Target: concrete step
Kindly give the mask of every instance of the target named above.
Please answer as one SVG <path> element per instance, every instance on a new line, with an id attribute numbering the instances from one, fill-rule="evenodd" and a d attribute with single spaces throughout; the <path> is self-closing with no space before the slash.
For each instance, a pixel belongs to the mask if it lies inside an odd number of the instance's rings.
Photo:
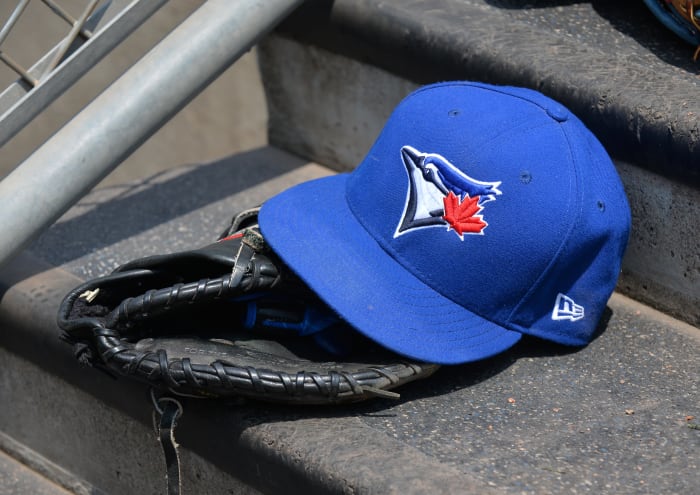
<path id="1" fill-rule="evenodd" d="M 597 338 L 584 349 L 564 348 L 527 339 L 503 355 L 478 363 L 441 369 L 433 378 L 404 387 L 400 401 L 383 400 L 343 407 L 282 407 L 248 401 L 186 400 L 176 436 L 182 447 L 183 481 L 185 493 L 622 493 L 695 493 L 698 488 L 699 411 L 700 330 L 616 294 Z M 104 274 L 125 261 L 142 256 L 194 248 L 214 240 L 235 211 L 257 204 L 289 185 L 333 172 L 270 146 L 208 164 L 182 168 L 143 181 L 96 190 L 78 204 L 13 263 L 0 271 L 0 320 L 1 386 L 0 431 L 106 493 L 163 493 L 165 468 L 151 425 L 152 408 L 146 387 L 79 366 L 68 346 L 59 341 L 55 318 L 60 299 L 81 280 Z"/>
<path id="2" fill-rule="evenodd" d="M 566 105 L 592 129 L 616 158 L 695 185 L 700 185 L 700 132 L 699 104 L 694 97 L 699 85 L 700 66 L 692 60 L 693 47 L 681 41 L 662 25 L 643 4 L 628 2 L 585 1 L 581 2 L 496 0 L 391 0 L 380 2 L 368 0 L 337 0 L 331 3 L 312 0 L 292 15 L 276 32 L 285 37 L 388 72 L 405 81 L 421 84 L 450 79 L 464 79 L 530 87 L 541 91 Z M 290 68 L 296 59 L 281 65 L 263 64 L 264 76 L 277 68 L 312 79 L 315 83 L 306 85 L 310 93 L 319 88 L 333 91 L 338 79 L 351 79 L 348 84 L 364 76 L 354 64 L 339 73 L 336 65 L 297 66 L 293 72 Z M 401 86 L 392 92 L 366 86 L 368 94 L 382 90 L 390 100 L 383 107 L 402 97 Z M 298 103 L 311 108 L 312 100 Z M 292 80 L 288 86 L 300 90 Z"/>
<path id="3" fill-rule="evenodd" d="M 45 495 L 67 495 L 70 493 L 63 488 L 2 451 L 0 451 L 0 491 L 5 495 L 22 495 L 26 494 Z"/>
<path id="4" fill-rule="evenodd" d="M 596 338 L 586 349 L 568 349 L 528 339 L 502 355 L 477 363 L 440 369 L 432 378 L 403 387 L 401 399 L 330 408 L 273 406 L 249 401 L 186 400 L 176 436 L 181 445 L 184 493 L 695 493 L 699 491 L 700 395 L 700 253 L 698 235 L 700 204 L 698 65 L 689 60 L 692 50 L 665 30 L 640 3 L 483 0 L 436 0 L 424 1 L 312 0 L 258 49 L 269 106 L 270 140 L 275 144 L 201 165 L 179 168 L 133 182 L 114 181 L 88 195 L 17 259 L 0 270 L 0 433 L 0 450 L 57 484 L 78 493 L 164 493 L 165 466 L 152 429 L 152 406 L 146 387 L 78 366 L 69 347 L 59 341 L 55 320 L 57 306 L 68 290 L 133 258 L 197 247 L 212 241 L 236 211 L 257 204 L 294 183 L 354 167 L 366 153 L 396 103 L 418 85 L 445 79 L 468 79 L 533 87 L 563 102 L 585 121 L 612 153 L 633 208 L 633 232 L 620 283 Z M 33 465 L 23 452 L 43 461 Z M 17 472 L 13 459 L 7 472 Z"/>

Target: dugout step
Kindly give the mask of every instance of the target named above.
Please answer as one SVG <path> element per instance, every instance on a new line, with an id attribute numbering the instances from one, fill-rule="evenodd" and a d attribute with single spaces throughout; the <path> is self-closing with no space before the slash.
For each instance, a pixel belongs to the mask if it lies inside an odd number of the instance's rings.
<path id="1" fill-rule="evenodd" d="M 682 41 L 662 25 L 643 4 L 632 2 L 538 0 L 527 2 L 515 0 L 392 0 L 381 2 L 369 0 L 311 0 L 292 14 L 276 31 L 284 37 L 380 68 L 413 83 L 424 84 L 443 80 L 462 79 L 529 87 L 538 90 L 563 103 L 587 124 L 616 158 L 644 167 L 664 176 L 700 186 L 700 121 L 697 97 L 700 64 L 692 60 L 694 47 Z M 319 64 L 313 72 L 297 66 L 296 71 L 324 84 L 318 84 L 326 90 L 330 77 Z M 351 66 L 337 77 L 357 77 Z M 315 108 L 320 114 L 330 109 Z"/>
<path id="2" fill-rule="evenodd" d="M 28 494 L 39 495 L 69 495 L 69 492 L 61 486 L 48 479 L 30 467 L 18 461 L 0 449 L 0 489 L 4 495 L 24 495 Z"/>
<path id="3" fill-rule="evenodd" d="M 569 349 L 528 338 L 501 356 L 468 365 L 441 368 L 433 377 L 401 388 L 401 401 L 380 400 L 343 407 L 297 407 L 228 400 L 186 400 L 176 436 L 182 447 L 184 493 L 514 493 L 525 492 L 692 493 L 698 489 L 698 451 L 700 444 L 698 361 L 700 331 L 615 293 L 599 334 L 586 349 Z M 12 406 L 0 408 L 0 429 L 15 442 L 25 445 L 92 486 L 109 493 L 163 493 L 165 467 L 151 425 L 152 407 L 146 386 L 79 366 L 55 324 L 56 310 L 65 293 L 82 280 L 107 273 L 122 262 L 147 255 L 190 249 L 212 242 L 238 210 L 256 205 L 290 185 L 333 172 L 269 146 L 207 164 L 176 169 L 144 181 L 95 190 L 71 210 L 14 262 L 0 271 L 3 295 L 0 305 L 3 403 Z"/>

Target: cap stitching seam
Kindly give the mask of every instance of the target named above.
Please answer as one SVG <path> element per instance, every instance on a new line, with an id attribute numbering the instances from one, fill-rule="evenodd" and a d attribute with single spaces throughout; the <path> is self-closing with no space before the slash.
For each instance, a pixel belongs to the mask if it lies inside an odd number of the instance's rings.
<path id="1" fill-rule="evenodd" d="M 536 290 L 540 285 L 546 275 L 550 273 L 561 254 L 564 248 L 568 243 L 576 226 L 579 222 L 582 211 L 581 202 L 581 181 L 579 175 L 580 171 L 576 164 L 575 156 L 572 150 L 570 137 L 562 124 L 560 128 L 569 147 L 569 152 L 574 169 L 575 191 L 575 199 L 579 204 L 578 209 L 575 204 L 572 208 L 577 208 L 576 215 L 576 219 L 571 225 L 550 262 L 520 301 L 515 307 L 507 319 L 505 324 L 510 328 L 516 328 L 530 334 L 528 329 L 519 324 L 513 323 L 513 319 L 525 302 Z M 551 332 L 560 335 L 568 335 L 568 332 L 560 332 L 555 329 Z"/>

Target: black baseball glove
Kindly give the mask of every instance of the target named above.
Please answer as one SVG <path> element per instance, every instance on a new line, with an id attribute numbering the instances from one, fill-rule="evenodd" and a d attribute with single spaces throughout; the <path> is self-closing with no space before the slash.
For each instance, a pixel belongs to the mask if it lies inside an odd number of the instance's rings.
<path id="1" fill-rule="evenodd" d="M 143 258 L 122 265 L 110 275 L 87 282 L 70 292 L 60 306 L 57 323 L 64 332 L 63 339 L 72 344 L 78 360 L 118 375 L 132 377 L 172 393 L 207 397 L 242 396 L 278 402 L 318 404 L 357 401 L 376 396 L 399 397 L 388 390 L 416 379 L 428 376 L 437 369 L 436 365 L 407 361 L 363 337 L 326 306 L 267 246 L 257 226 L 257 210 L 249 210 L 237 216 L 218 242 L 197 250 Z"/>

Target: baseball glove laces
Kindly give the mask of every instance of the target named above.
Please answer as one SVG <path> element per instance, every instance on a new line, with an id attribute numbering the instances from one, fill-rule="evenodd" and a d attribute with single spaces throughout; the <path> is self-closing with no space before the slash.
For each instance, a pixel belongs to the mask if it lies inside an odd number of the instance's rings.
<path id="1" fill-rule="evenodd" d="M 219 241 L 203 248 L 179 253 L 146 257 L 123 264 L 110 274 L 84 283 L 70 292 L 59 307 L 58 322 L 65 341 L 73 345 L 75 355 L 81 362 L 119 376 L 133 378 L 172 394 L 205 397 L 239 396 L 275 402 L 315 404 L 350 402 L 376 397 L 398 398 L 393 388 L 434 372 L 436 365 L 407 360 L 375 344 L 355 330 L 329 308 L 269 249 L 255 222 L 257 210 L 249 210 L 236 217 Z"/>

